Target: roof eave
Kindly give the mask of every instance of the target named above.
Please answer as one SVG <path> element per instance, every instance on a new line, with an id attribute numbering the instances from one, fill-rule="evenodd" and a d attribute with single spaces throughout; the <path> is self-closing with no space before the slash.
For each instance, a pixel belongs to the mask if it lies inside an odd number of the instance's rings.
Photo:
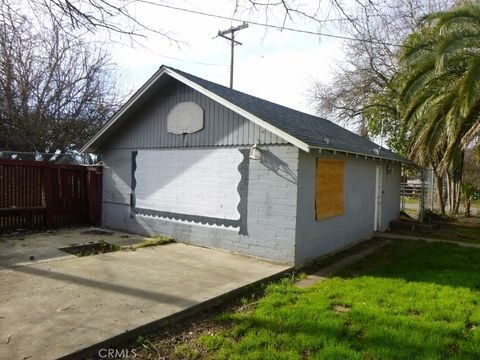
<path id="1" fill-rule="evenodd" d="M 412 165 L 416 165 L 415 163 L 409 160 L 404 158 L 400 159 L 395 159 L 388 157 L 372 154 L 367 154 L 355 152 L 353 151 L 341 150 L 333 148 L 325 147 L 311 146 L 310 148 L 313 150 L 317 150 L 321 151 L 323 150 L 332 152 L 337 153 L 343 153 L 347 155 L 353 155 L 357 157 L 362 157 L 380 160 L 384 160 L 389 161 L 401 163 Z"/>

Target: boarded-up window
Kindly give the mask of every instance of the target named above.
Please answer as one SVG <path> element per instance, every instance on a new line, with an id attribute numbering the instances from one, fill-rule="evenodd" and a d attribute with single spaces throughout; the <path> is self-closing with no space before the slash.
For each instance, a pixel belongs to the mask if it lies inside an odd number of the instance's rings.
<path id="1" fill-rule="evenodd" d="M 327 159 L 317 159 L 316 180 L 316 219 L 320 220 L 344 214 L 344 161 Z"/>

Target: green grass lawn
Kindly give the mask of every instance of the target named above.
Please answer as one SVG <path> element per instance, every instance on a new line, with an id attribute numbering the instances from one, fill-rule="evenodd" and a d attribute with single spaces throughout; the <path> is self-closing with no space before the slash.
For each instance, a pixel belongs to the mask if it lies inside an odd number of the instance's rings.
<path id="1" fill-rule="evenodd" d="M 241 312 L 223 314 L 219 320 L 224 324 L 223 329 L 212 335 L 206 334 L 198 338 L 194 344 L 178 347 L 183 357 L 225 359 L 480 359 L 480 249 L 469 249 L 447 244 L 429 244 L 421 242 L 394 241 L 377 252 L 332 278 L 305 289 L 298 289 L 292 280 L 287 279 L 268 286 L 264 296 Z"/>
<path id="2" fill-rule="evenodd" d="M 405 197 L 404 200 L 405 203 L 410 204 L 417 204 L 419 203 L 419 199 L 417 198 L 415 198 Z"/>

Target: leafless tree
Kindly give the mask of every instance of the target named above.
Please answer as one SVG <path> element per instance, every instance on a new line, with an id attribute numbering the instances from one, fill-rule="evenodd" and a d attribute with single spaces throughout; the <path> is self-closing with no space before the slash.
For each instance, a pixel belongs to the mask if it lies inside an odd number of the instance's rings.
<path id="1" fill-rule="evenodd" d="M 277 0 L 272 1 L 268 0 L 263 1 L 247 0 L 235 0 L 235 12 L 246 13 L 250 16 L 255 16 L 265 22 L 274 19 L 278 20 L 283 27 L 289 19 L 290 21 L 301 20 L 310 20 L 322 26 L 326 16 L 335 5 L 335 0 L 321 1 L 322 0 L 312 1 L 290 0 Z"/>
<path id="2" fill-rule="evenodd" d="M 172 43 L 182 43 L 175 34 L 157 25 L 153 26 L 149 25 L 141 18 L 136 16 L 136 6 L 150 6 L 157 11 L 182 7 L 181 1 L 174 4 L 160 0 L 23 0 L 33 11 L 48 15 L 52 19 L 58 21 L 57 25 L 67 31 L 80 29 L 94 32 L 99 29 L 103 29 L 118 34 L 130 35 L 133 40 L 146 36 L 150 33 L 155 33 L 164 37 Z M 345 20 L 342 0 L 266 0 L 262 1 L 250 0 L 230 0 L 229 2 L 232 6 L 232 16 L 241 14 L 244 21 L 254 17 L 259 24 L 272 22 L 277 26 L 284 27 L 287 21 L 312 21 L 320 27 L 326 22 L 330 22 L 335 19 L 329 19 L 331 13 L 339 14 Z M 182 5 L 187 10 L 195 10 L 190 2 L 186 1 Z M 0 0 L 10 4 L 21 0 Z M 56 20 L 62 18 L 62 22 Z"/>
<path id="3" fill-rule="evenodd" d="M 77 148 L 96 132 L 111 114 L 117 104 L 109 56 L 104 50 L 65 33 L 53 22 L 49 28 L 39 29 L 26 17 L 21 15 L 13 8 L 3 4 L 0 15 L 0 149 L 23 151 L 37 151 L 44 152 Z"/>
<path id="4" fill-rule="evenodd" d="M 131 13 L 128 7 L 132 4 L 141 1 L 137 0 L 27 0 L 28 4 L 32 9 L 48 15 L 47 17 L 56 21 L 56 26 L 65 30 L 65 28 L 82 29 L 90 31 L 94 31 L 101 28 L 118 33 L 130 35 L 142 35 L 142 30 L 148 30 L 162 34 L 161 31 L 151 28 L 138 20 Z M 16 0 L 2 0 L 7 2 L 11 2 Z M 164 33 L 166 37 L 169 37 L 168 33 Z"/>
<path id="5" fill-rule="evenodd" d="M 175 7 L 161 0 L 24 0 L 24 4 L 33 11 L 46 16 L 56 22 L 57 27 L 69 32 L 73 30 L 85 30 L 92 32 L 103 29 L 113 33 L 127 35 L 135 39 L 146 36 L 150 33 L 155 33 L 167 39 L 172 43 L 182 42 L 173 33 L 159 26 L 154 27 L 149 25 L 135 14 L 135 5 L 149 5 L 158 10 L 160 6 Z M 250 14 L 264 14 L 265 21 L 271 17 L 274 12 L 284 17 L 284 21 L 296 15 L 316 20 L 316 12 L 308 13 L 302 10 L 303 6 L 302 2 L 297 0 L 289 0 L 260 2 L 249 0 L 231 0 L 232 8 L 232 13 L 247 11 Z M 19 0 L 0 0 L 5 4 L 12 5 L 19 2 Z"/>
<path id="6" fill-rule="evenodd" d="M 480 166 L 474 152 L 472 148 L 468 148 L 465 152 L 464 166 L 463 171 L 463 175 L 462 180 L 469 183 L 474 184 L 475 188 L 480 189 Z"/>
<path id="7" fill-rule="evenodd" d="M 406 35 L 416 28 L 419 19 L 428 13 L 449 8 L 453 4 L 453 0 L 357 0 L 353 8 L 349 9 L 339 4 L 337 8 L 351 21 L 340 24 L 346 34 L 356 40 L 349 40 L 344 43 L 345 62 L 339 64 L 330 83 L 315 82 L 310 91 L 310 102 L 319 114 L 333 118 L 341 122 L 356 126 L 360 135 L 367 136 L 382 130 L 370 128 L 380 124 L 370 123 L 367 114 L 374 115 L 386 122 L 382 126 L 392 126 L 399 117 L 394 103 L 387 100 L 395 97 L 395 88 L 392 84 L 392 80 L 398 68 L 396 56 L 398 45 L 402 43 Z"/>

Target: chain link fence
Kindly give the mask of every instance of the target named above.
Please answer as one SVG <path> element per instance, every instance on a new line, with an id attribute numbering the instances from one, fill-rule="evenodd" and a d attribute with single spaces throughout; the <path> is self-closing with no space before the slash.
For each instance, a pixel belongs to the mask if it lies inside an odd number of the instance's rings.
<path id="1" fill-rule="evenodd" d="M 435 189 L 434 185 L 435 181 L 433 169 L 412 170 L 410 168 L 409 171 L 404 171 L 402 175 L 401 190 L 401 210 L 405 212 L 414 218 L 421 220 L 420 217 L 422 207 L 426 209 L 436 209 L 435 196 Z"/>
<path id="2" fill-rule="evenodd" d="M 412 174 L 411 171 L 407 176 L 406 173 L 402 174 L 401 193 L 401 210 L 415 218 L 420 219 L 421 209 L 429 209 L 440 213 L 440 203 L 439 194 L 436 182 L 436 178 L 433 169 L 427 168 Z M 480 187 L 480 170 L 476 169 L 466 169 L 463 174 L 463 182 L 467 182 L 472 183 L 478 190 Z M 474 200 L 471 205 L 471 211 L 472 215 L 480 215 L 480 200 Z M 447 190 L 447 186 L 445 178 L 443 184 L 443 192 L 445 197 Z M 464 205 L 461 201 L 459 210 L 462 214 L 465 210 Z M 448 203 L 445 210 L 449 212 Z"/>
<path id="3" fill-rule="evenodd" d="M 32 152 L 10 151 L 0 151 L 0 159 L 12 160 L 35 161 L 54 163 L 60 164 L 81 165 L 93 165 L 99 163 L 101 159 L 100 159 L 98 155 L 93 154 L 72 152 L 66 153 L 48 153 Z"/>

